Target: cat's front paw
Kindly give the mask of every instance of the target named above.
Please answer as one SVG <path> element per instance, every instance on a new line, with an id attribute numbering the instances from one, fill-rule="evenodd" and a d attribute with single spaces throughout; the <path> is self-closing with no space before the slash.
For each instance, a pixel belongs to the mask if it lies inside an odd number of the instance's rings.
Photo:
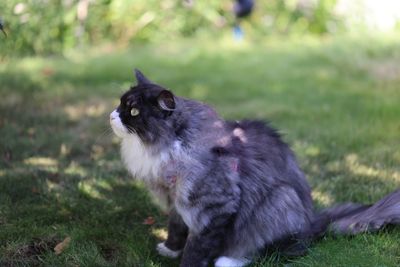
<path id="1" fill-rule="evenodd" d="M 159 243 L 156 248 L 159 254 L 166 257 L 173 258 L 177 258 L 181 254 L 181 250 L 179 250 L 175 251 L 170 249 L 166 247 L 165 242 L 161 242 L 163 243 Z"/>

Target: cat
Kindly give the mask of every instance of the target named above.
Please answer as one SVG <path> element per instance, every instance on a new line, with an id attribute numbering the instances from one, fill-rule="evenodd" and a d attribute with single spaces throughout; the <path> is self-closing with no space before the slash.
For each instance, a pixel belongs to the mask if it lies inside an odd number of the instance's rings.
<path id="1" fill-rule="evenodd" d="M 290 255 L 302 255 L 311 241 L 329 231 L 340 234 L 352 234 L 379 229 L 386 224 L 400 224 L 400 190 L 396 191 L 373 205 L 348 203 L 318 212 L 314 210 L 309 185 L 290 148 L 281 138 L 279 133 L 266 123 L 254 120 L 224 121 L 209 105 L 176 96 L 170 91 L 146 78 L 139 70 L 135 70 L 137 84 L 122 95 L 120 104 L 110 115 L 110 123 L 114 132 L 121 140 L 121 155 L 126 168 L 135 178 L 144 182 L 154 199 L 164 211 L 169 212 L 168 237 L 166 241 L 157 245 L 158 252 L 165 256 L 175 258 L 182 254 L 180 265 L 184 267 L 209 266 L 244 266 L 271 247 Z"/>

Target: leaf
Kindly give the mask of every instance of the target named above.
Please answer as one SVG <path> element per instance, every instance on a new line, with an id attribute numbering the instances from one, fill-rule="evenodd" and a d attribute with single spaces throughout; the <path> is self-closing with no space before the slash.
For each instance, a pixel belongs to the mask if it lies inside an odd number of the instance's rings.
<path id="1" fill-rule="evenodd" d="M 58 255 L 62 253 L 68 246 L 71 241 L 71 238 L 70 237 L 66 237 L 65 239 L 54 247 L 55 254 Z"/>
<path id="2" fill-rule="evenodd" d="M 155 219 L 151 216 L 150 216 L 146 218 L 143 222 L 144 225 L 153 225 L 155 223 Z"/>

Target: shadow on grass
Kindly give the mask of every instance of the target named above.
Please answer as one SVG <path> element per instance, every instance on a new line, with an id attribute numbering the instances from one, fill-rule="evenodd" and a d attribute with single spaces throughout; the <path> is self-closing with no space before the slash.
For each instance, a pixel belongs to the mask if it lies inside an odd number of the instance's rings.
<path id="1" fill-rule="evenodd" d="M 163 259 L 156 255 L 155 246 L 158 241 L 154 233 L 154 229 L 162 229 L 166 224 L 166 218 L 151 202 L 145 190 L 128 176 L 120 162 L 117 143 L 110 135 L 103 135 L 101 129 L 107 128 L 109 104 L 96 111 L 89 105 L 83 106 L 73 101 L 61 102 L 59 106 L 46 101 L 48 97 L 53 100 L 58 100 L 48 96 L 45 92 L 33 90 L 29 92 L 13 92 L 19 97 L 17 105 L 1 101 L 0 105 L 1 123 L 0 132 L 3 138 L 0 147 L 0 226 L 0 266 L 33 266 L 37 265 L 56 266 L 70 265 L 89 266 L 135 266 L 150 265 L 175 266 L 176 262 Z M 66 237 L 71 237 L 72 241 L 68 248 L 58 256 L 53 253 L 54 246 Z M 142 224 L 149 215 L 155 218 L 154 225 Z M 99 104 L 105 103 L 105 99 L 97 99 Z"/>
<path id="2" fill-rule="evenodd" d="M 0 238 L 2 242 L 0 249 L 2 257 L 0 261 L 3 265 L 37 265 L 43 262 L 47 264 L 60 264 L 64 262 L 71 264 L 83 265 L 122 266 L 149 264 L 154 260 L 169 263 L 160 259 L 154 252 L 157 241 L 153 233 L 154 229 L 165 226 L 166 216 L 162 215 L 151 203 L 145 191 L 130 180 L 114 175 L 103 175 L 99 177 L 91 177 L 93 170 L 86 170 L 89 175 L 85 177 L 74 175 L 69 175 L 61 168 L 55 172 L 31 167 L 25 167 L 19 171 L 6 170 L 0 178 L 1 204 L 0 220 L 3 229 L 0 233 Z M 72 242 L 69 248 L 59 256 L 55 257 L 53 251 L 55 244 L 63 240 L 67 236 L 72 237 Z M 144 220 L 149 216 L 155 217 L 155 225 L 144 225 Z"/>

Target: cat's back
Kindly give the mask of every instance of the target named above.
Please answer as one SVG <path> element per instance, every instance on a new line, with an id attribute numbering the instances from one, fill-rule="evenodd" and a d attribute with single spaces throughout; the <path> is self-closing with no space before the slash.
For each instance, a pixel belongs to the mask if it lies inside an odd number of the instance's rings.
<path id="1" fill-rule="evenodd" d="M 226 126 L 227 132 L 229 132 L 231 136 L 231 145 L 233 150 L 242 157 L 265 163 L 272 163 L 276 167 L 282 167 L 289 158 L 293 158 L 294 156 L 289 147 L 286 143 L 282 141 L 281 136 L 278 131 L 262 121 L 256 120 L 244 120 L 242 121 L 227 121 Z"/>
<path id="2" fill-rule="evenodd" d="M 252 120 L 244 120 L 242 121 L 226 122 L 226 127 L 231 137 L 230 151 L 235 154 L 239 161 L 239 169 L 241 178 L 242 186 L 251 197 L 261 199 L 267 195 L 270 195 L 279 188 L 284 187 L 294 191 L 307 209 L 312 209 L 312 202 L 310 196 L 310 189 L 305 177 L 298 164 L 294 154 L 288 145 L 283 141 L 279 132 L 268 124 L 262 121 Z"/>

